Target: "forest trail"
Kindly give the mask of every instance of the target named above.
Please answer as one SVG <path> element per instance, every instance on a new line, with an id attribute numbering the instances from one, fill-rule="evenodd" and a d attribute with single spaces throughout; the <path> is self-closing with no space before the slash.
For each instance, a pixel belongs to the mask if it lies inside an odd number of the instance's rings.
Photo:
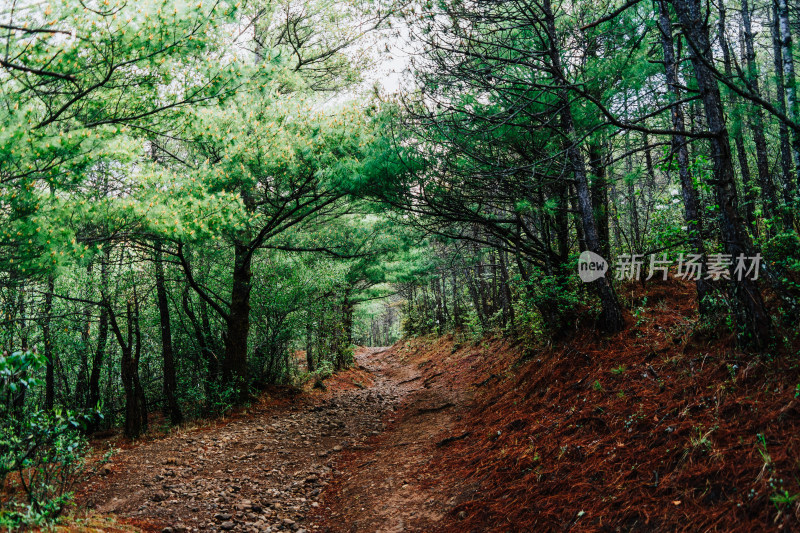
<path id="1" fill-rule="evenodd" d="M 215 426 L 184 430 L 162 439 L 125 449 L 113 456 L 110 472 L 85 486 L 78 500 L 100 513 L 114 515 L 119 521 L 149 532 L 230 531 L 255 532 L 282 531 L 430 531 L 454 502 L 449 487 L 435 487 L 421 472 L 439 442 L 449 436 L 448 429 L 467 397 L 467 392 L 438 385 L 439 373 L 388 348 L 369 348 L 356 353 L 357 368 L 331 377 L 326 391 L 315 390 L 270 403 L 256 404 L 247 411 Z"/>

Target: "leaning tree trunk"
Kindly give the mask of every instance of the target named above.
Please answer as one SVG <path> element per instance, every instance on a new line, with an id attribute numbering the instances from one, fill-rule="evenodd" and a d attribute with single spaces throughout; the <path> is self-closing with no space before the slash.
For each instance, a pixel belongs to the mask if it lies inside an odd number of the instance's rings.
<path id="1" fill-rule="evenodd" d="M 731 152 L 720 91 L 715 78 L 709 66 L 712 62 L 710 42 L 702 13 L 700 0 L 672 0 L 690 47 L 691 59 L 703 104 L 707 125 L 712 136 L 709 141 L 712 153 L 715 197 L 719 207 L 721 236 L 725 251 L 735 260 L 739 256 L 752 256 L 752 246 L 738 211 L 738 201 Z M 759 348 L 766 346 L 770 339 L 770 321 L 758 284 L 745 276 L 740 280 L 732 278 L 728 284 L 734 322 L 739 325 L 741 344 Z"/>

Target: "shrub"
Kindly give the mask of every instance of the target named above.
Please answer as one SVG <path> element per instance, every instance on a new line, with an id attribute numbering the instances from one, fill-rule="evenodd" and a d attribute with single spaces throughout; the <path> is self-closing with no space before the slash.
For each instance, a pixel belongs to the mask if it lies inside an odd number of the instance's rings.
<path id="1" fill-rule="evenodd" d="M 26 504 L 21 504 L 12 500 L 4 513 L 5 521 L 39 524 L 52 522 L 59 516 L 72 497 L 72 489 L 86 471 L 85 460 L 89 447 L 81 431 L 94 416 L 58 411 L 48 413 L 37 411 L 21 422 L 0 427 L 0 480 L 5 480 L 11 473 L 16 486 L 26 497 Z"/>
<path id="2" fill-rule="evenodd" d="M 72 497 L 72 488 L 85 472 L 85 457 L 89 449 L 86 440 L 81 431 L 100 414 L 96 411 L 84 413 L 56 410 L 49 412 L 37 411 L 25 414 L 16 402 L 25 390 L 37 382 L 27 375 L 45 365 L 45 358 L 35 352 L 21 352 L 0 356 L 0 396 L 4 402 L 0 406 L 0 483 L 3 487 L 10 476 L 14 484 L 12 497 L 0 511 L 0 526 L 12 530 L 24 524 L 40 524 L 52 522 L 59 516 Z M 21 493 L 25 495 L 26 503 L 20 503 L 13 497 Z"/>

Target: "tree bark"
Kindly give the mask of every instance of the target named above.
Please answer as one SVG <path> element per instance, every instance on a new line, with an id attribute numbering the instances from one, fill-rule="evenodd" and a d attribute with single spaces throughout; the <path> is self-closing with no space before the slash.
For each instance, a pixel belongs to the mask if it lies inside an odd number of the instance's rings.
<path id="1" fill-rule="evenodd" d="M 52 274 L 47 278 L 47 291 L 45 295 L 43 324 L 42 325 L 42 332 L 44 348 L 44 356 L 46 360 L 45 395 L 45 410 L 51 411 L 54 407 L 55 397 L 55 388 L 54 365 L 51 334 L 51 322 L 53 306 L 54 278 Z"/>
<path id="2" fill-rule="evenodd" d="M 742 178 L 742 183 L 745 201 L 743 207 L 748 228 L 754 235 L 758 235 L 758 226 L 755 215 L 755 208 L 756 198 L 752 183 L 752 178 L 745 146 L 739 113 L 734 113 L 733 135 L 736 152 Z M 718 26 L 720 45 L 723 56 L 724 71 L 727 78 L 733 78 L 731 57 L 726 32 L 726 12 L 724 4 L 720 3 Z M 739 105 L 739 98 L 734 94 L 730 94 L 731 106 L 735 108 Z"/>
<path id="3" fill-rule="evenodd" d="M 800 123 L 800 107 L 797 102 L 795 71 L 793 57 L 793 45 L 787 0 L 777 0 L 777 13 L 780 30 L 780 40 L 783 64 L 782 71 L 787 110 L 791 119 L 794 123 Z M 795 168 L 796 187 L 800 188 L 800 133 L 793 131 L 793 153 Z"/>
<path id="4" fill-rule="evenodd" d="M 91 409 L 96 408 L 100 400 L 100 380 L 102 365 L 105 353 L 108 335 L 109 319 L 109 313 L 106 306 L 101 306 L 99 314 L 97 343 L 94 355 L 92 361 L 86 407 Z M 105 257 L 101 256 L 100 262 L 101 270 L 101 286 L 100 290 L 103 301 L 106 301 L 108 289 L 108 265 Z"/>
<path id="5" fill-rule="evenodd" d="M 181 424 L 183 417 L 176 398 L 177 388 L 176 370 L 172 343 L 171 320 L 166 288 L 161 244 L 158 241 L 155 245 L 155 278 L 157 301 L 159 312 L 161 335 L 163 370 L 163 392 L 165 400 L 165 412 L 170 418 L 172 425 Z"/>
<path id="6" fill-rule="evenodd" d="M 702 235 L 703 225 L 700 208 L 698 193 L 693 181 L 689 166 L 689 156 L 686 137 L 682 135 L 676 135 L 671 138 L 672 150 L 677 162 L 679 178 L 684 205 L 684 217 L 687 224 L 687 232 L 691 245 L 695 252 L 705 260 L 705 249 Z M 678 63 L 676 58 L 672 32 L 672 26 L 667 9 L 666 0 L 658 0 L 658 23 L 663 53 L 666 79 L 669 90 L 668 94 L 672 104 L 671 111 L 672 126 L 675 131 L 681 132 L 685 131 L 685 123 L 682 106 L 675 103 L 680 99 L 677 73 Z M 705 309 L 705 298 L 710 292 L 709 282 L 701 278 L 696 281 L 696 286 L 699 310 L 703 313 Z"/>
<path id="7" fill-rule="evenodd" d="M 141 357 L 142 340 L 141 336 L 139 299 L 137 293 L 135 284 L 133 290 L 134 305 L 133 306 L 134 313 L 132 317 L 129 314 L 128 325 L 129 329 L 133 329 L 134 348 L 133 353 L 133 379 L 135 391 L 137 399 L 138 409 L 142 431 L 146 433 L 148 426 L 148 411 L 146 397 L 141 382 L 139 372 Z"/>
<path id="8" fill-rule="evenodd" d="M 128 301 L 126 305 L 126 314 L 128 322 L 127 340 L 121 329 L 116 316 L 108 301 L 103 304 L 108 308 L 110 325 L 117 339 L 121 352 L 121 379 L 124 391 L 125 409 L 124 434 L 129 438 L 136 438 L 142 433 L 142 426 L 141 407 L 139 402 L 140 398 L 137 393 L 135 376 L 138 372 L 133 354 L 132 302 Z"/>
<path id="9" fill-rule="evenodd" d="M 774 185 L 769 170 L 769 164 L 764 126 L 763 112 L 760 106 L 750 104 L 749 113 L 751 120 L 751 128 L 756 151 L 756 160 L 759 183 L 765 194 L 764 204 L 766 208 L 765 212 L 766 218 L 772 218 L 780 209 Z M 744 43 L 747 80 L 751 92 L 759 96 L 761 95 L 759 75 L 755 52 L 750 9 L 748 0 L 742 0 L 743 43 Z M 791 221 L 786 217 L 782 217 L 785 226 L 791 227 Z"/>
<path id="10" fill-rule="evenodd" d="M 611 258 L 608 207 L 608 183 L 606 177 L 606 166 L 603 160 L 604 151 L 602 144 L 596 140 L 588 144 L 589 166 L 592 174 L 591 185 L 591 194 L 593 210 L 600 243 L 601 255 L 608 260 Z"/>
<path id="11" fill-rule="evenodd" d="M 728 134 L 725 122 L 721 96 L 717 82 L 707 65 L 712 63 L 710 40 L 699 0 L 672 0 L 690 47 L 690 57 L 698 84 L 708 127 L 712 136 L 710 140 L 712 154 L 715 197 L 720 211 L 720 229 L 725 252 L 735 259 L 741 254 L 747 257 L 752 257 L 752 247 L 743 222 L 738 212 L 738 202 Z M 757 348 L 765 347 L 770 339 L 770 322 L 760 290 L 755 281 L 744 276 L 742 280 L 736 280 L 733 276 L 728 284 L 734 321 L 740 329 L 739 343 Z"/>
<path id="12" fill-rule="evenodd" d="M 777 107 L 779 111 L 785 115 L 787 114 L 783 72 L 783 64 L 779 18 L 777 12 L 777 2 L 773 1 L 772 5 L 770 27 L 772 39 L 774 67 L 776 75 L 776 85 Z M 792 170 L 792 153 L 788 127 L 783 121 L 779 121 L 780 157 L 780 163 L 782 172 L 783 184 L 781 188 L 788 212 L 791 217 L 792 193 L 794 180 Z"/>
<path id="13" fill-rule="evenodd" d="M 598 254 L 602 252 L 595 222 L 584 158 L 577 143 L 576 133 L 570 106 L 570 99 L 567 92 L 567 81 L 562 70 L 561 59 L 556 44 L 555 18 L 552 11 L 551 0 L 543 0 L 543 7 L 549 41 L 549 55 L 557 89 L 557 96 L 561 107 L 560 115 L 561 125 L 567 140 L 566 155 L 574 174 L 579 207 L 587 249 Z M 607 332 L 617 332 L 625 326 L 617 297 L 609 280 L 602 277 L 592 283 L 600 298 L 602 308 L 599 323 L 600 328 Z"/>
<path id="14" fill-rule="evenodd" d="M 248 374 L 248 341 L 250 325 L 250 301 L 252 274 L 251 269 L 252 257 L 248 248 L 240 242 L 236 242 L 234 250 L 234 263 L 230 310 L 227 319 L 227 334 L 225 340 L 225 351 L 222 363 L 222 377 L 225 382 L 234 385 L 241 399 L 245 398 L 247 394 Z"/>

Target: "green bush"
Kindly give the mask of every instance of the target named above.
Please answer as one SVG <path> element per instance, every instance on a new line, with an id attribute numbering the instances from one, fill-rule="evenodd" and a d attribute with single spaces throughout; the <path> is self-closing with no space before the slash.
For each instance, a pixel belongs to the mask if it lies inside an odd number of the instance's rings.
<path id="1" fill-rule="evenodd" d="M 11 501 L 8 509 L 3 510 L 3 522 L 34 524 L 50 523 L 59 516 L 72 497 L 72 489 L 86 471 L 85 458 L 89 450 L 86 440 L 80 430 L 91 420 L 92 416 L 67 412 L 56 411 L 52 413 L 37 411 L 19 423 L 6 425 L 0 429 L 0 480 L 4 481 L 13 473 L 12 480 L 26 497 L 26 503 Z"/>
<path id="2" fill-rule="evenodd" d="M 331 361 L 327 360 L 322 360 L 318 362 L 317 369 L 311 374 L 318 380 L 322 380 L 326 379 L 332 375 L 334 371 L 334 367 Z"/>
<path id="3" fill-rule="evenodd" d="M 80 413 L 57 410 L 51 412 L 35 411 L 27 414 L 17 402 L 23 392 L 37 382 L 28 375 L 45 365 L 45 358 L 36 352 L 22 351 L 0 357 L 0 395 L 2 399 L 0 419 L 0 485 L 4 486 L 9 479 L 14 484 L 12 494 L 24 494 L 26 502 L 19 502 L 13 497 L 0 511 L 0 527 L 12 530 L 24 525 L 38 525 L 53 522 L 62 512 L 71 499 L 73 487 L 86 471 L 85 458 L 89 448 L 82 430 L 98 416 L 99 412 Z"/>
<path id="4" fill-rule="evenodd" d="M 543 328 L 549 336 L 559 336 L 571 327 L 574 327 L 581 301 L 578 291 L 568 276 L 557 276 L 549 275 L 534 269 L 528 282 L 528 289 L 526 293 L 526 304 L 536 309 L 541 317 Z"/>
<path id="5" fill-rule="evenodd" d="M 32 375 L 46 365 L 46 359 L 35 351 L 18 351 L 9 355 L 7 354 L 0 355 L 0 421 L 14 416 L 15 405 L 21 397 L 24 398 L 24 394 L 27 389 L 39 383 Z"/>

